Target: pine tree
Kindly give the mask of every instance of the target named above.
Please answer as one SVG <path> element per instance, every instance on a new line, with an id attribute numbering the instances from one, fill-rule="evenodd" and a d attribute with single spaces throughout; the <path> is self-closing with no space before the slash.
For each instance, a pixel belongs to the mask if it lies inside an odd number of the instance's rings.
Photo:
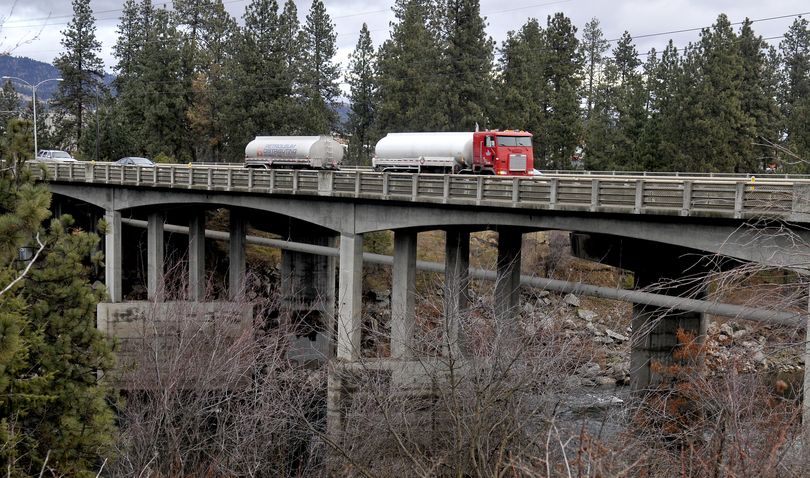
<path id="1" fill-rule="evenodd" d="M 584 79 L 584 90 L 582 95 L 586 100 L 585 115 L 586 119 L 590 117 L 594 101 L 594 90 L 598 83 L 598 77 L 604 65 L 604 53 L 608 51 L 609 43 L 604 38 L 598 18 L 592 18 L 585 26 L 583 30 L 581 46 L 581 54 L 583 58 L 585 68 Z"/>
<path id="2" fill-rule="evenodd" d="M 348 149 L 349 161 L 352 164 L 370 165 L 372 153 L 372 127 L 375 117 L 375 104 L 376 86 L 375 82 L 376 68 L 376 57 L 368 26 L 364 23 L 361 29 L 356 47 L 349 60 L 349 69 L 346 80 L 350 87 L 350 99 L 351 107 L 348 120 L 350 137 Z"/>
<path id="3" fill-rule="evenodd" d="M 775 161 L 776 150 L 767 143 L 777 144 L 778 140 L 778 107 L 776 103 L 776 69 L 769 67 L 769 52 L 766 44 L 761 37 L 754 34 L 750 21 L 746 19 L 740 31 L 738 45 L 743 68 L 743 76 L 741 84 L 741 105 L 743 112 L 753 123 L 752 135 L 750 139 L 752 146 L 746 155 L 741 154 L 735 167 L 736 171 L 755 173 L 764 170 L 766 165 Z M 775 59 L 771 56 L 771 63 Z"/>
<path id="4" fill-rule="evenodd" d="M 0 456 L 10 476 L 33 476 L 43 469 L 46 458 L 49 471 L 56 476 L 94 476 L 102 461 L 101 457 L 110 454 L 113 435 L 113 414 L 107 402 L 108 390 L 98 379 L 113 363 L 109 346 L 95 326 L 95 306 L 105 293 L 103 289 L 94 289 L 89 285 L 91 256 L 97 248 L 98 236 L 71 228 L 73 220 L 68 216 L 53 220 L 46 228 L 44 222 L 49 216 L 50 193 L 43 185 L 35 185 L 22 175 L 5 170 L 0 173 L 0 273 L 0 411 Z M 19 158 L 30 149 L 30 123 L 14 119 L 6 137 L 6 149 L 10 156 Z M 26 273 L 26 264 L 15 259 L 21 246 L 33 246 L 40 251 Z"/>
<path id="5" fill-rule="evenodd" d="M 448 101 L 448 126 L 450 130 L 471 131 L 476 124 L 488 126 L 487 122 L 493 90 L 492 75 L 494 52 L 494 44 L 485 31 L 486 24 L 485 19 L 481 17 L 479 0 L 448 0 L 447 4 L 445 50 L 444 54 L 447 73 L 445 93 Z"/>
<path id="6" fill-rule="evenodd" d="M 95 105 L 95 89 L 103 86 L 102 61 L 100 55 L 101 44 L 96 38 L 96 27 L 89 0 L 73 0 L 73 17 L 63 34 L 62 45 L 64 52 L 55 59 L 54 64 L 59 70 L 63 79 L 53 100 L 55 107 L 61 111 L 63 115 L 69 115 L 71 119 L 64 124 L 63 142 L 75 146 L 79 144 L 84 126 L 84 113 Z"/>
<path id="7" fill-rule="evenodd" d="M 226 80 L 229 84 L 228 91 L 229 101 L 227 125 L 228 149 L 226 156 L 228 161 L 239 161 L 243 159 L 245 145 L 257 135 L 276 135 L 281 129 L 281 121 L 282 113 L 279 107 L 280 98 L 291 93 L 285 81 L 286 75 L 286 65 L 280 43 L 280 33 L 279 8 L 276 0 L 253 0 L 246 8 L 244 16 L 245 25 L 235 37 L 235 52 L 229 69 L 231 76 Z"/>
<path id="8" fill-rule="evenodd" d="M 560 12 L 550 17 L 545 31 L 544 52 L 545 73 L 542 78 L 548 89 L 547 99 L 543 105 L 543 126 L 539 132 L 535 132 L 542 139 L 539 149 L 541 164 L 548 165 L 556 169 L 565 169 L 570 167 L 570 161 L 581 140 L 581 132 L 582 128 L 578 93 L 580 88 L 582 59 L 576 34 L 576 28 L 572 24 L 570 19 Z"/>
<path id="9" fill-rule="evenodd" d="M 810 30 L 808 20 L 804 18 L 797 18 L 789 28 L 782 42 L 778 45 L 783 64 L 779 98 L 780 107 L 783 118 L 782 134 L 786 137 L 784 146 L 804 162 L 789 169 L 793 171 L 809 171 L 810 167 L 806 166 L 806 161 L 810 161 L 810 130 L 807 126 L 810 122 Z M 789 162 L 796 162 L 796 158 L 784 158 Z"/>
<path id="10" fill-rule="evenodd" d="M 300 100 L 300 81 L 301 73 L 300 69 L 303 55 L 303 35 L 298 18 L 297 8 L 293 0 L 286 0 L 279 21 L 278 46 L 283 65 L 277 110 L 279 111 L 280 127 L 278 134 L 301 134 L 303 130 L 300 121 L 304 106 Z"/>
<path id="11" fill-rule="evenodd" d="M 639 170 L 643 167 L 639 158 L 638 148 L 647 114 L 645 109 L 647 94 L 642 77 L 638 69 L 641 64 L 629 33 L 625 31 L 613 51 L 613 63 L 616 69 L 616 88 L 614 109 L 617 123 L 613 141 L 614 156 L 612 161 L 616 169 L 623 170 Z"/>
<path id="12" fill-rule="evenodd" d="M 339 66 L 333 62 L 336 52 L 336 35 L 333 24 L 321 0 L 313 0 L 303 31 L 304 47 L 300 80 L 301 88 L 305 102 L 305 114 L 302 119 L 306 124 L 303 131 L 307 134 L 328 134 L 335 129 L 337 122 L 337 114 L 335 110 L 335 100 L 339 94 L 338 81 L 340 75 Z"/>
<path id="13" fill-rule="evenodd" d="M 686 79 L 694 85 L 691 89 L 692 97 L 686 99 L 683 109 L 689 118 L 689 128 L 683 131 L 683 140 L 684 162 L 679 166 L 681 171 L 735 172 L 739 167 L 738 159 L 751 154 L 754 122 L 743 113 L 741 92 L 744 70 L 738 47 L 738 40 L 726 16 L 721 14 L 712 28 L 702 30 L 700 42 L 687 55 L 685 65 Z"/>
<path id="14" fill-rule="evenodd" d="M 20 99 L 18 94 L 11 81 L 12 80 L 6 80 L 0 90 L 0 137 L 4 137 L 7 125 L 10 120 L 18 116 L 20 112 Z"/>
<path id="15" fill-rule="evenodd" d="M 540 166 L 540 146 L 543 141 L 542 133 L 544 106 L 547 102 L 547 83 L 538 80 L 545 74 L 545 62 L 543 54 L 545 50 L 544 33 L 537 19 L 529 19 L 518 32 L 509 32 L 502 46 L 499 64 L 500 78 L 497 96 L 498 107 L 493 111 L 495 122 L 505 128 L 526 130 L 534 133 L 534 145 L 536 166 Z"/>
<path id="16" fill-rule="evenodd" d="M 384 42 L 378 53 L 378 100 L 377 129 L 381 135 L 388 131 L 444 131 L 448 129 L 448 120 L 445 110 L 436 103 L 443 96 L 445 77 L 436 73 L 441 70 L 442 62 L 438 30 L 429 28 L 436 10 L 432 0 L 397 0 L 394 9 L 397 21 L 392 26 L 391 38 Z"/>

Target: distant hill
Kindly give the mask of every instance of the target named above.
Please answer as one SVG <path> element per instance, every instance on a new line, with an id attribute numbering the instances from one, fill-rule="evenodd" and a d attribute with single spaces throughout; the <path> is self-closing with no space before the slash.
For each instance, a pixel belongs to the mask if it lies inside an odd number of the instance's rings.
<path id="1" fill-rule="evenodd" d="M 0 76 L 12 76 L 17 77 L 34 84 L 46 79 L 59 77 L 61 72 L 51 64 L 24 57 L 17 57 L 5 55 L 0 55 Z M 58 87 L 58 82 L 48 82 L 37 88 L 37 96 L 39 100 L 44 101 L 49 100 Z M 24 85 L 14 84 L 20 93 L 30 97 L 31 89 Z M 114 78 L 114 76 L 107 74 L 105 77 L 105 83 L 109 85 Z"/>

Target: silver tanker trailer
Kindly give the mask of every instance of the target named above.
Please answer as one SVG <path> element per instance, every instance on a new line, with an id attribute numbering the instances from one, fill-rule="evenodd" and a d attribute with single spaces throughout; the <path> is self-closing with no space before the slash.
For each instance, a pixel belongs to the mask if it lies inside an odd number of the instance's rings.
<path id="1" fill-rule="evenodd" d="M 344 149 L 342 145 L 329 136 L 258 136 L 245 147 L 245 166 L 249 168 L 300 168 L 323 169 L 339 169 L 344 153 Z"/>

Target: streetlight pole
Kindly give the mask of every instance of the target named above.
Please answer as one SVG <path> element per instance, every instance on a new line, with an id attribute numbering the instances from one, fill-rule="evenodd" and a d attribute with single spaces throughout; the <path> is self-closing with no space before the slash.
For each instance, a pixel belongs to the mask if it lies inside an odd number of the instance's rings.
<path id="1" fill-rule="evenodd" d="M 18 77 L 8 76 L 2 76 L 3 79 L 15 80 L 29 86 L 32 90 L 33 116 L 34 157 L 35 159 L 38 151 L 37 132 L 37 112 L 36 91 L 39 86 L 49 81 L 63 81 L 63 78 L 51 78 L 43 80 L 35 84 L 32 84 Z"/>

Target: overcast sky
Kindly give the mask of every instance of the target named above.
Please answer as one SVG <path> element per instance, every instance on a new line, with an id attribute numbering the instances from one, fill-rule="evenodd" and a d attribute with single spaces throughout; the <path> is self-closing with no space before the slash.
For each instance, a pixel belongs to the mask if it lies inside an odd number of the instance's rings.
<path id="1" fill-rule="evenodd" d="M 654 47 L 660 51 L 671 37 L 679 48 L 698 38 L 699 32 L 663 33 L 711 26 L 719 13 L 726 13 L 732 22 L 740 22 L 747 17 L 755 21 L 754 30 L 765 38 L 782 36 L 798 13 L 810 18 L 810 2 L 803 0 L 519 0 L 510 3 L 499 0 L 481 0 L 481 9 L 488 22 L 488 32 L 500 47 L 508 31 L 519 29 L 530 17 L 539 18 L 544 25 L 548 15 L 561 11 L 571 18 L 579 31 L 590 18 L 598 17 L 607 40 L 618 38 L 626 29 L 635 38 L 638 51 L 643 53 Z M 60 52 L 61 32 L 73 16 L 71 2 L 67 0 L 0 0 L 0 16 L 4 19 L 0 41 L 0 50 L 50 63 Z M 378 2 L 367 0 L 325 0 L 325 5 L 335 24 L 339 51 L 337 59 L 345 67 L 347 55 L 354 49 L 362 23 L 366 22 L 376 45 L 389 37 L 389 23 L 394 19 L 391 10 L 393 0 Z M 109 72 L 115 63 L 110 50 L 116 39 L 115 30 L 120 17 L 123 0 L 92 0 L 91 5 L 95 13 L 98 39 L 102 42 L 102 57 Z M 248 0 L 223 0 L 227 10 L 240 22 Z M 304 22 L 311 0 L 297 0 L 300 19 Z M 163 4 L 160 0 L 152 0 L 157 7 Z M 779 42 L 777 38 L 769 41 L 775 45 Z"/>

